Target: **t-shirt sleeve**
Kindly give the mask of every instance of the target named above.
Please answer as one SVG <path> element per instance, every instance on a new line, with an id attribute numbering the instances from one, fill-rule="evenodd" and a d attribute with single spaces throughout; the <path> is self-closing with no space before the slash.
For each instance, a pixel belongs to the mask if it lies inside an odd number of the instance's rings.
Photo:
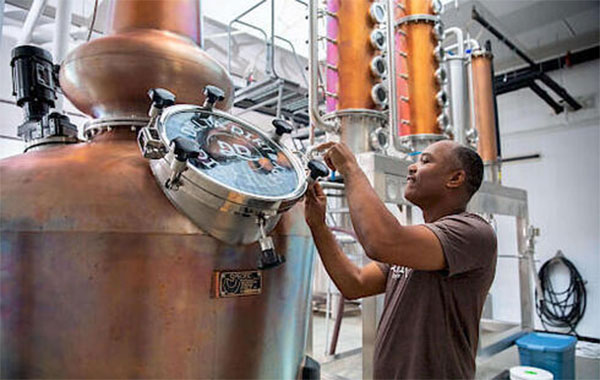
<path id="1" fill-rule="evenodd" d="M 387 279 L 390 267 L 390 265 L 386 263 L 380 262 L 375 261 L 378 267 Z"/>
<path id="2" fill-rule="evenodd" d="M 453 215 L 432 223 L 425 224 L 437 237 L 441 244 L 448 268 L 447 271 L 448 276 L 452 276 L 488 267 L 493 264 L 496 257 L 496 251 L 497 245 L 496 236 L 491 226 L 484 220 L 475 215 Z"/>

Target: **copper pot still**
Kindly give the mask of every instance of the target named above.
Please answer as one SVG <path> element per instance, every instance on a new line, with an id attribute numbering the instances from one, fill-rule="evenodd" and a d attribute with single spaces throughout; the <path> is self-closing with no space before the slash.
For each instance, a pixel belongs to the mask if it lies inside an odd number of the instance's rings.
<path id="1" fill-rule="evenodd" d="M 300 210 L 296 207 L 283 215 L 272 235 L 277 252 L 286 257 L 286 264 L 261 273 L 262 291 L 237 297 L 225 297 L 218 292 L 218 277 L 229 272 L 235 275 L 256 271 L 259 245 L 227 245 L 203 232 L 173 206 L 163 194 L 137 146 L 135 133 L 129 128 L 116 128 L 99 134 L 87 143 L 58 145 L 1 160 L 0 225 L 0 378 L 181 378 L 297 378 L 302 364 L 307 331 L 314 246 Z M 230 107 L 232 84 L 223 68 L 193 44 L 198 32 L 191 21 L 199 1 L 167 0 L 161 1 L 130 0 L 114 2 L 113 34 L 81 46 L 67 57 L 60 74 L 64 93 L 82 111 L 99 118 L 148 117 L 147 88 L 162 86 L 176 92 L 181 102 L 202 102 L 201 89 L 206 82 L 224 88 L 228 96 L 222 107 Z"/>
<path id="2" fill-rule="evenodd" d="M 226 98 L 216 107 L 225 110 L 231 107 L 233 100 L 233 84 L 225 68 L 212 58 L 195 43 L 201 38 L 198 26 L 199 4 L 198 0 L 115 0 L 111 6 L 112 26 L 108 36 L 93 40 L 72 51 L 61 64 L 60 84 L 66 96 L 82 112 L 95 118 L 109 119 L 136 118 L 140 119 L 147 118 L 148 106 L 147 91 L 151 88 L 165 88 L 177 94 L 179 103 L 202 104 L 204 100 L 202 89 L 209 84 L 224 89 Z"/>

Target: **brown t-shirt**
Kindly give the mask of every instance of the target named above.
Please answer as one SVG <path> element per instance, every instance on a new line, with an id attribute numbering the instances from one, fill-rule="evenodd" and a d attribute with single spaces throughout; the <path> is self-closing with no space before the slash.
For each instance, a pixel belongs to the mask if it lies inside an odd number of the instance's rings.
<path id="1" fill-rule="evenodd" d="M 387 276 L 385 303 L 376 338 L 374 360 L 374 378 L 379 379 L 410 379 L 423 378 L 440 379 L 473 378 L 475 373 L 475 359 L 478 342 L 479 321 L 484 303 L 495 274 L 497 241 L 493 229 L 485 220 L 474 214 L 465 212 L 446 216 L 432 223 L 424 224 L 439 238 L 447 264 L 447 269 L 440 271 L 422 271 L 385 264 L 379 265 Z"/>

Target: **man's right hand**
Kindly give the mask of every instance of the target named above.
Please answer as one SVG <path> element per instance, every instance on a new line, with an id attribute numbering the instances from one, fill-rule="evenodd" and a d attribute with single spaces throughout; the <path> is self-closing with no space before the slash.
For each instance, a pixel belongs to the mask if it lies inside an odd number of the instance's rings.
<path id="1" fill-rule="evenodd" d="M 327 198 L 318 182 L 312 182 L 309 186 L 306 192 L 305 199 L 305 218 L 308 225 L 311 229 L 316 227 L 325 226 L 326 224 L 326 208 Z"/>

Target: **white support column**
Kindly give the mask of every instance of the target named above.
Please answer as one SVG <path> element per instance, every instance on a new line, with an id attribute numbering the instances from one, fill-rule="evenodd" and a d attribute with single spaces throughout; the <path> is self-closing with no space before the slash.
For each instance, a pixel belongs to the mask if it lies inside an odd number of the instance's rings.
<path id="1" fill-rule="evenodd" d="M 4 0 L 0 0 L 0 33 L 4 32 L 3 31 L 3 23 L 4 5 Z M 0 39 L 0 47 L 1 45 L 2 39 Z"/>
<path id="2" fill-rule="evenodd" d="M 42 14 L 46 4 L 48 0 L 34 0 L 28 13 L 24 23 L 22 32 L 21 36 L 18 41 L 17 45 L 28 44 L 31 40 L 32 35 L 36 25 L 39 19 Z M 4 10 L 4 4 L 2 4 L 2 10 Z M 1 1 L 4 3 L 4 0 Z"/>
<path id="3" fill-rule="evenodd" d="M 202 4 L 203 0 L 198 0 L 198 4 L 199 31 L 200 37 L 198 43 L 201 49 L 205 49 L 204 27 L 204 15 L 203 8 Z"/>
<path id="4" fill-rule="evenodd" d="M 55 64 L 60 64 L 67 54 L 69 42 L 69 32 L 71 24 L 72 6 L 72 0 L 58 0 L 56 10 L 53 52 L 53 56 Z M 58 95 L 55 108 L 57 112 L 62 112 L 63 106 L 63 99 L 62 95 Z"/>

